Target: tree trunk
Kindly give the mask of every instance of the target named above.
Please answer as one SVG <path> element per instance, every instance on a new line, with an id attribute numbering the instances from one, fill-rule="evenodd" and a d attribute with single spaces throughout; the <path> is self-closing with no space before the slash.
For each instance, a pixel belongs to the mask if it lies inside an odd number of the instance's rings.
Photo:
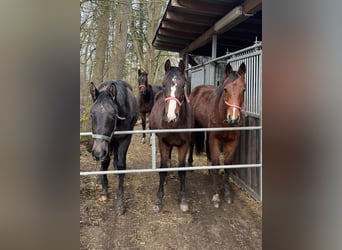
<path id="1" fill-rule="evenodd" d="M 110 6 L 110 2 L 109 0 L 99 1 L 99 14 L 97 26 L 97 36 L 96 47 L 95 62 L 93 76 L 93 81 L 96 83 L 103 82 L 104 74 L 105 58 L 108 40 L 109 28 Z"/>
<path id="2" fill-rule="evenodd" d="M 142 0 L 139 4 L 140 8 L 139 9 L 139 16 L 137 17 L 132 8 L 129 8 L 130 12 L 130 28 L 133 46 L 137 57 L 139 62 L 142 67 L 144 67 L 145 61 L 143 48 L 143 44 L 144 42 L 142 38 L 143 34 L 142 23 L 142 17 L 144 14 L 140 12 L 143 12 L 142 7 L 143 5 Z"/>
<path id="3" fill-rule="evenodd" d="M 115 14 L 115 21 L 114 36 L 112 48 L 111 65 L 109 71 L 109 75 L 110 79 L 124 79 L 124 68 L 126 57 L 127 39 L 129 16 L 130 0 L 123 0 L 118 2 Z"/>
<path id="4" fill-rule="evenodd" d="M 155 82 L 155 76 L 157 73 L 158 62 L 157 57 L 159 56 L 160 52 L 161 51 L 157 51 L 152 45 L 152 43 L 159 21 L 159 19 L 161 15 L 162 4 L 159 2 L 152 1 L 148 3 L 148 23 L 149 23 L 147 35 L 147 39 L 148 49 L 146 52 L 146 66 L 149 73 L 149 79 L 151 84 L 159 84 Z"/>

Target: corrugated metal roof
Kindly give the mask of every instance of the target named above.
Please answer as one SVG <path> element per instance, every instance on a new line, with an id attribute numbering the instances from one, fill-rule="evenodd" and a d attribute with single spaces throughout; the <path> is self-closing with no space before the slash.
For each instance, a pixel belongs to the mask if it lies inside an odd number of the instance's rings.
<path id="1" fill-rule="evenodd" d="M 169 0 L 165 11 L 154 37 L 152 44 L 157 49 L 191 54 L 196 55 L 211 56 L 212 47 L 211 38 L 213 34 L 217 34 L 217 56 L 225 55 L 228 49 L 231 52 L 244 48 L 253 44 L 256 38 L 260 42 L 262 39 L 262 5 L 261 0 Z M 239 10 L 243 10 L 241 14 L 237 14 Z M 228 19 L 230 20 L 227 24 Z"/>

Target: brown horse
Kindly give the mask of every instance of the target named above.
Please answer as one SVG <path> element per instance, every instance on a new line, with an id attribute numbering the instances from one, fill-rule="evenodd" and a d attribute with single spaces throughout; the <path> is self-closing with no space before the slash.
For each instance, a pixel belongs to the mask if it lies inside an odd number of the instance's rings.
<path id="1" fill-rule="evenodd" d="M 195 120 L 195 127 L 209 128 L 220 127 L 242 126 L 242 121 L 241 116 L 244 112 L 244 93 L 246 85 L 244 76 L 246 71 L 245 63 L 242 63 L 237 72 L 233 70 L 229 63 L 226 68 L 226 75 L 223 84 L 218 87 L 205 85 L 195 87 L 190 95 L 191 105 Z M 240 131 L 216 131 L 207 133 L 206 149 L 208 162 L 214 165 L 219 165 L 220 152 L 223 151 L 224 157 L 224 164 L 227 165 L 231 164 L 236 150 L 239 143 Z M 213 183 L 213 193 L 212 200 L 215 207 L 218 208 L 220 204 L 219 187 L 218 182 L 219 174 L 219 170 L 209 170 Z M 224 198 L 227 203 L 232 203 L 229 184 L 230 169 L 225 169 L 224 192 Z M 204 132 L 195 133 L 196 152 L 198 153 L 204 150 Z M 188 158 L 192 158 L 192 149 Z"/>
<path id="2" fill-rule="evenodd" d="M 142 123 L 142 129 L 145 130 L 146 128 L 146 124 L 147 116 L 151 111 L 154 104 L 154 98 L 156 93 L 162 90 L 162 86 L 151 86 L 148 82 L 148 73 L 139 69 L 138 72 L 138 84 L 139 92 L 138 103 L 140 116 Z M 146 135 L 147 134 L 143 133 L 141 143 L 144 144 L 145 142 Z"/>
<path id="3" fill-rule="evenodd" d="M 186 81 L 184 73 L 185 66 L 181 60 L 178 67 L 171 67 L 170 61 L 168 59 L 164 66 L 165 70 L 165 74 L 162 85 L 163 85 L 163 91 L 158 93 L 156 97 L 155 102 L 150 115 L 150 129 L 171 129 L 192 128 L 194 125 L 193 115 L 192 114 L 191 109 L 185 89 Z M 168 163 L 172 148 L 177 147 L 178 149 L 178 167 L 184 167 L 191 137 L 191 132 L 180 132 L 178 133 L 158 133 L 159 147 L 161 160 L 160 161 L 160 168 L 167 168 L 167 163 Z M 185 195 L 185 181 L 186 171 L 179 171 L 180 185 L 180 209 L 184 212 L 188 211 L 188 202 Z M 157 213 L 161 210 L 163 195 L 164 197 L 164 184 L 167 172 L 160 172 L 160 181 L 154 208 Z"/>

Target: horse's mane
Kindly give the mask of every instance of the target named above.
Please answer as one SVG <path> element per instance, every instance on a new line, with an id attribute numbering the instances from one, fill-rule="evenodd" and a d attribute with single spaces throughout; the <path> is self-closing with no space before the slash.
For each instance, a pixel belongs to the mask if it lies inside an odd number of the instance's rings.
<path id="1" fill-rule="evenodd" d="M 240 75 L 239 76 L 238 72 L 234 71 L 233 72 L 229 74 L 229 75 L 225 80 L 216 90 L 216 92 L 217 96 L 221 96 L 224 88 L 226 84 L 228 84 L 236 80 Z"/>
<path id="2" fill-rule="evenodd" d="M 163 91 L 159 91 L 155 94 L 154 98 L 154 102 L 156 102 L 158 99 L 163 97 Z"/>

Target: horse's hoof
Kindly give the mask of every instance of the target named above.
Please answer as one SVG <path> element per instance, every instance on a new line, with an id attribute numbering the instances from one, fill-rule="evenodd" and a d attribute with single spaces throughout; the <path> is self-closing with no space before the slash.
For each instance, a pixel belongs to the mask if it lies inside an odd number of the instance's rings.
<path id="1" fill-rule="evenodd" d="M 145 140 L 144 137 L 141 141 L 141 144 L 145 144 Z"/>
<path id="2" fill-rule="evenodd" d="M 224 200 L 229 204 L 233 203 L 232 202 L 232 197 L 231 199 L 230 195 L 225 195 Z"/>
<path id="3" fill-rule="evenodd" d="M 116 205 L 116 211 L 118 216 L 123 215 L 125 211 L 125 208 L 123 198 L 121 197 L 120 199 L 119 197 Z"/>
<path id="4" fill-rule="evenodd" d="M 213 195 L 212 201 L 215 208 L 219 208 L 220 206 L 220 201 L 219 194 L 214 194 L 216 195 Z"/>
<path id="5" fill-rule="evenodd" d="M 119 216 L 123 215 L 125 211 L 124 207 L 120 206 L 118 206 L 116 212 L 118 216 Z"/>
<path id="6" fill-rule="evenodd" d="M 153 210 L 155 213 L 159 213 L 161 209 L 161 205 L 155 205 L 153 206 Z"/>
<path id="7" fill-rule="evenodd" d="M 96 185 L 102 185 L 101 177 L 99 176 L 96 181 Z"/>
<path id="8" fill-rule="evenodd" d="M 187 201 L 182 201 L 180 204 L 180 210 L 183 212 L 187 212 L 189 210 L 189 206 Z"/>
<path id="9" fill-rule="evenodd" d="M 108 200 L 108 196 L 106 195 L 102 195 L 97 199 L 102 202 L 103 202 Z"/>

